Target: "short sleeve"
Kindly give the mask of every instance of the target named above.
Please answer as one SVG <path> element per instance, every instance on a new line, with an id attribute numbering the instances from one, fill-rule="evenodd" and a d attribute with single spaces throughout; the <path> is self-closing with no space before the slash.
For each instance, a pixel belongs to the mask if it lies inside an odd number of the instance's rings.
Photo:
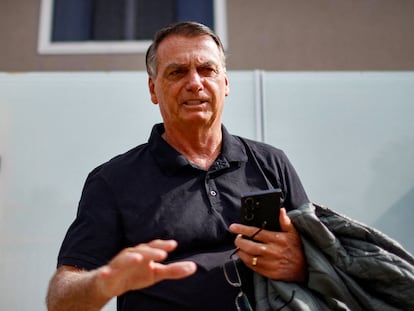
<path id="1" fill-rule="evenodd" d="M 113 258 L 122 248 L 122 230 L 114 196 L 110 188 L 103 178 L 97 173 L 93 174 L 91 173 L 86 180 L 79 205 L 76 218 L 71 225 L 68 230 L 61 247 L 58 258 L 58 266 L 63 265 L 70 265 L 79 267 L 88 270 L 96 268 L 105 264 Z"/>

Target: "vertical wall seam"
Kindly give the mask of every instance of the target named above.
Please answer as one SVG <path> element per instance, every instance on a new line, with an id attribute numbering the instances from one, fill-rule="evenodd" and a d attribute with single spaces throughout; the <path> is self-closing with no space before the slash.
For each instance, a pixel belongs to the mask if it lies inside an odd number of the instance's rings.
<path id="1" fill-rule="evenodd" d="M 255 114 L 256 124 L 256 140 L 264 142 L 265 140 L 265 135 L 264 112 L 265 114 L 264 107 L 264 85 L 263 81 L 264 71 L 260 70 L 254 70 L 255 96 L 255 108 L 256 116 Z"/>

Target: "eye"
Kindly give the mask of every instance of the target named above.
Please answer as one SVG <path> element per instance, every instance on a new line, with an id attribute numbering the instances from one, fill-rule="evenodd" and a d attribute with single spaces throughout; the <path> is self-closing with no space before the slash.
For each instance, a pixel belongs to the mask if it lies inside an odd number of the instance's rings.
<path id="1" fill-rule="evenodd" d="M 184 71 L 180 69 L 176 69 L 178 70 L 171 71 L 170 74 L 171 76 L 175 76 L 180 74 Z"/>
<path id="2" fill-rule="evenodd" d="M 206 67 L 202 67 L 198 70 L 200 74 L 200 75 L 208 77 L 214 76 L 217 72 L 217 69 L 215 67 L 207 66 Z"/>
<path id="3" fill-rule="evenodd" d="M 168 78 L 171 79 L 178 79 L 186 74 L 186 70 L 181 68 L 177 68 L 177 69 L 172 70 L 168 72 Z"/>

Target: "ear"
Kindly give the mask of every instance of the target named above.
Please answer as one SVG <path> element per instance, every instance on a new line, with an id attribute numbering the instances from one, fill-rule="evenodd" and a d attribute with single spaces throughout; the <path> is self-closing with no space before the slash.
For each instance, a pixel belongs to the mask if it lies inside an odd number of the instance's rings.
<path id="1" fill-rule="evenodd" d="M 229 81 L 226 73 L 225 78 L 225 88 L 226 86 L 225 91 L 225 96 L 228 96 L 230 93 Z"/>
<path id="2" fill-rule="evenodd" d="M 151 98 L 152 103 L 154 104 L 158 104 L 158 100 L 155 91 L 155 84 L 152 77 L 150 76 L 149 75 L 148 81 L 148 85 Z"/>

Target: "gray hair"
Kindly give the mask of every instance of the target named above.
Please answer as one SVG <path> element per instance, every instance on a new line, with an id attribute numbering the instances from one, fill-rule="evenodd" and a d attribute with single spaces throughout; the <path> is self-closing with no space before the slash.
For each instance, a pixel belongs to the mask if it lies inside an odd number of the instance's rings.
<path id="1" fill-rule="evenodd" d="M 156 55 L 159 44 L 167 37 L 173 35 L 179 35 L 189 37 L 195 37 L 204 35 L 208 35 L 213 39 L 217 46 L 221 55 L 222 64 L 225 69 L 225 55 L 223 46 L 221 41 L 219 37 L 208 27 L 200 23 L 194 22 L 179 22 L 164 28 L 160 30 L 155 34 L 153 43 L 151 44 L 146 53 L 146 68 L 149 76 L 155 77 L 157 73 L 157 62 Z"/>

